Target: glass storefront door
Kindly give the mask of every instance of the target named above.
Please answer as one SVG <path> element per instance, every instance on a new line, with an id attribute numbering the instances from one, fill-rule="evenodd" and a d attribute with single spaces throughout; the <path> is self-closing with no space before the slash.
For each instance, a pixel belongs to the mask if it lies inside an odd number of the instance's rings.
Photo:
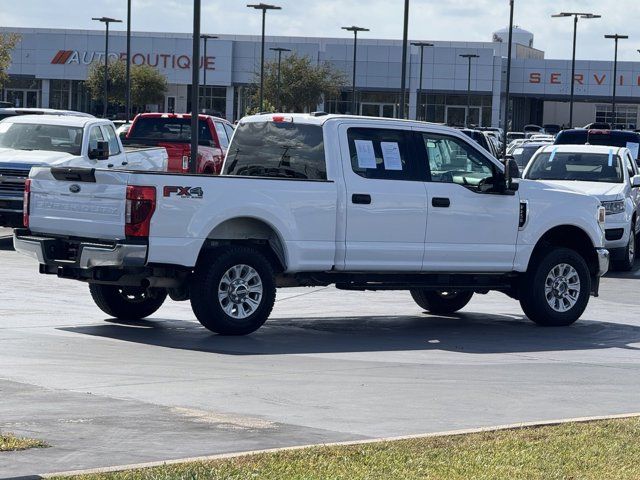
<path id="1" fill-rule="evenodd" d="M 473 126 L 481 126 L 480 113 L 480 107 L 470 107 L 470 108 L 459 106 L 446 106 L 446 113 L 445 124 L 452 126 L 457 126 L 461 127 L 466 125 Z"/>
<path id="2" fill-rule="evenodd" d="M 39 91 L 35 90 L 27 90 L 11 89 L 7 89 L 5 98 L 7 102 L 9 102 L 18 108 L 34 108 L 38 107 Z"/>
<path id="3" fill-rule="evenodd" d="M 379 117 L 392 118 L 396 118 L 396 104 L 380 103 L 376 103 L 362 102 L 360 105 L 360 115 L 365 116 Z"/>

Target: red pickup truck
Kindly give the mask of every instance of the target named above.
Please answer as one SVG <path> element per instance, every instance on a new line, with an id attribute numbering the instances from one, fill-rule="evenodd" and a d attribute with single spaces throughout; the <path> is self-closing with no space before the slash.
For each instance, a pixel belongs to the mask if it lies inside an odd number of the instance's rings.
<path id="1" fill-rule="evenodd" d="M 151 145 L 165 147 L 168 153 L 168 171 L 176 173 L 186 173 L 190 172 L 191 152 L 191 114 L 144 113 L 136 116 L 123 143 Z M 225 155 L 233 133 L 233 125 L 222 118 L 199 114 L 199 144 L 197 164 L 197 173 L 204 174 L 220 174 Z"/>

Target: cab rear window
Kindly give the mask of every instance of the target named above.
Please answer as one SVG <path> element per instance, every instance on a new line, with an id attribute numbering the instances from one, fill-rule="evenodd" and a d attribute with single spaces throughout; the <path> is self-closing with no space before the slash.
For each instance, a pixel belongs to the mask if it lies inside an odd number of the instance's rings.
<path id="1" fill-rule="evenodd" d="M 322 127 L 317 125 L 297 124 L 290 122 L 251 122 L 238 125 L 228 150 L 223 173 L 227 175 L 286 178 L 308 180 L 327 180 Z"/>

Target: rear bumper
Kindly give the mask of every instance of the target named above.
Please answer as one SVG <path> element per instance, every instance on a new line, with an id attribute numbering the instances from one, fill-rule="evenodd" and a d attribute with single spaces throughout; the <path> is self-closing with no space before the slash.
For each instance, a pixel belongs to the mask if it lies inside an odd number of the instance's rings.
<path id="1" fill-rule="evenodd" d="M 86 270 L 99 267 L 112 267 L 119 268 L 144 266 L 146 262 L 148 247 L 143 244 L 120 243 L 108 244 L 93 243 L 89 241 L 77 241 L 33 235 L 25 230 L 16 230 L 14 234 L 14 247 L 17 252 L 35 259 L 42 265 L 53 267 L 76 268 Z"/>

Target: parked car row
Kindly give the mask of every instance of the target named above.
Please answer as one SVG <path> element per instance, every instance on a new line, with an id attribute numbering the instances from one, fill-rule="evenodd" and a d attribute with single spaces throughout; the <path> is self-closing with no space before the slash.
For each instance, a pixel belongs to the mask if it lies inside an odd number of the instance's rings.
<path id="1" fill-rule="evenodd" d="M 116 126 L 112 121 L 79 112 L 45 109 L 1 108 L 0 113 L 0 217 L 0 226 L 19 227 L 23 222 L 23 199 L 26 180 L 32 168 L 36 166 L 83 168 L 101 168 L 113 170 L 161 171 L 186 173 L 190 171 L 190 115 L 160 114 L 142 114 L 137 116 L 132 124 Z M 197 174 L 219 174 L 233 130 L 232 125 L 225 120 L 200 114 L 200 145 L 197 163 Z M 119 130 L 129 130 L 124 141 Z"/>

